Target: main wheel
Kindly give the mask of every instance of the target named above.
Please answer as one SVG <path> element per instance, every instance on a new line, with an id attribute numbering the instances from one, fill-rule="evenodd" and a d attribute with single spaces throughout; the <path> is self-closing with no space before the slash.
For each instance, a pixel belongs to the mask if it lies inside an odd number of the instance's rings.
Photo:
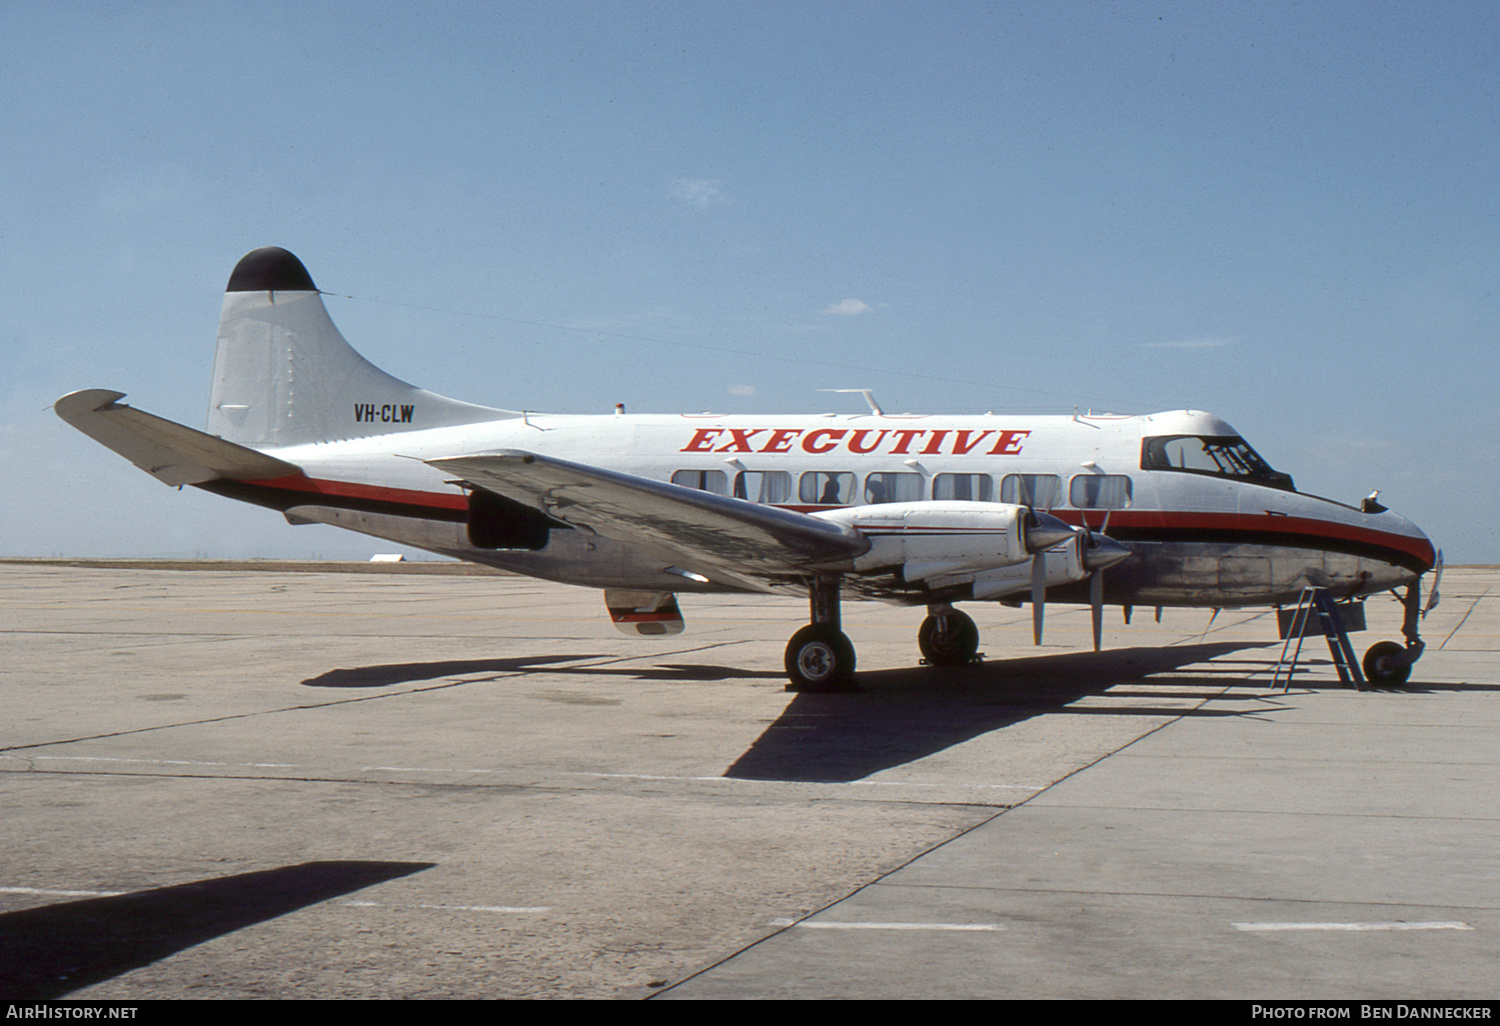
<path id="1" fill-rule="evenodd" d="M 973 620 L 966 614 L 955 610 L 942 616 L 929 616 L 923 621 L 918 633 L 919 648 L 925 660 L 931 665 L 946 666 L 966 665 L 972 661 L 977 653 L 979 642 L 979 632 Z"/>
<path id="2" fill-rule="evenodd" d="M 1410 674 L 1411 666 L 1404 648 L 1396 642 L 1384 641 L 1373 645 L 1365 654 L 1362 663 L 1364 674 L 1368 683 L 1377 687 L 1399 687 L 1405 684 Z"/>
<path id="3" fill-rule="evenodd" d="M 811 624 L 795 632 L 787 647 L 785 657 L 785 668 L 790 680 L 787 690 L 800 691 L 829 691 L 842 690 L 851 686 L 856 659 L 853 645 L 840 630 L 824 624 Z"/>

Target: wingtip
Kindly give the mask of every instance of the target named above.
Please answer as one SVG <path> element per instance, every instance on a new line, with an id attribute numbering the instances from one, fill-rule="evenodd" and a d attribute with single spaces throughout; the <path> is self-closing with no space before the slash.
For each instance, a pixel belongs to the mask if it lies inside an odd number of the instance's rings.
<path id="1" fill-rule="evenodd" d="M 109 389 L 83 389 L 64 395 L 54 402 L 53 409 L 64 421 L 69 421 L 73 418 L 103 409 L 125 397 L 125 393 Z"/>
<path id="2" fill-rule="evenodd" d="M 294 254 L 281 247 L 263 247 L 246 254 L 234 268 L 226 288 L 226 292 L 294 291 L 318 291 L 306 268 Z"/>

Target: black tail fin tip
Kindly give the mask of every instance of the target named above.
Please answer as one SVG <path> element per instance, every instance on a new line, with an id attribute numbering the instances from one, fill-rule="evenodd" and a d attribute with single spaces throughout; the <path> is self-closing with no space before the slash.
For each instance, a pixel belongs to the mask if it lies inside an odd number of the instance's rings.
<path id="1" fill-rule="evenodd" d="M 300 291 L 318 291 L 309 273 L 297 257 L 285 249 L 278 247 L 265 247 L 253 251 L 242 258 L 234 268 L 225 292 Z"/>

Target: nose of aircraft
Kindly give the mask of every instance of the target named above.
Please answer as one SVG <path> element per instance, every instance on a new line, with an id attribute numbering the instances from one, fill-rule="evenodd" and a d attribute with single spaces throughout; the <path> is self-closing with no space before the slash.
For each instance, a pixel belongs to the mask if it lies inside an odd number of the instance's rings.
<path id="1" fill-rule="evenodd" d="M 1390 589 L 1409 584 L 1436 567 L 1440 567 L 1441 557 L 1427 535 L 1409 519 L 1396 513 L 1384 510 L 1371 518 L 1383 535 L 1382 542 L 1387 554 L 1382 557 L 1388 568 L 1385 573 L 1376 575 L 1380 580 L 1379 585 Z"/>

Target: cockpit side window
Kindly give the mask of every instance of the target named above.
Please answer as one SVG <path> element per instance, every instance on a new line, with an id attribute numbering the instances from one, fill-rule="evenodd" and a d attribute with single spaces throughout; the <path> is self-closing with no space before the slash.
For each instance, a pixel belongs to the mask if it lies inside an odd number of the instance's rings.
<path id="1" fill-rule="evenodd" d="M 1178 435 L 1143 438 L 1141 467 L 1145 470 L 1179 471 L 1246 481 L 1290 491 L 1296 491 L 1290 475 L 1275 470 L 1239 436 L 1200 436 Z"/>

